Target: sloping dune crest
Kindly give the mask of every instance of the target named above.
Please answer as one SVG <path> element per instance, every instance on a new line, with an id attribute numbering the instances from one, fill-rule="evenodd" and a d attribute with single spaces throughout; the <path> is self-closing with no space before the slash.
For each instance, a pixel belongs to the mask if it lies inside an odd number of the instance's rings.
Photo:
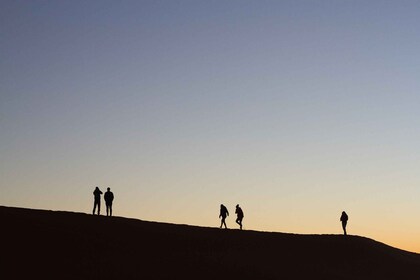
<path id="1" fill-rule="evenodd" d="M 230 230 L 160 223 L 117 217 L 110 218 L 79 213 L 26 209 L 0 206 L 2 252 L 0 261 L 2 279 L 255 279 L 394 279 L 413 279 L 420 274 L 420 255 L 397 249 L 364 237 L 333 235 L 303 235 L 265 232 Z"/>

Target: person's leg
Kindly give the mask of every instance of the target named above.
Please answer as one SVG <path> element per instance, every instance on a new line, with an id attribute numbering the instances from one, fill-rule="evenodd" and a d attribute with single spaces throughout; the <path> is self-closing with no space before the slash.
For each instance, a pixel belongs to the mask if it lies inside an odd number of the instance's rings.
<path id="1" fill-rule="evenodd" d="M 240 218 L 239 221 L 240 228 L 242 231 L 242 218 Z"/>
<path id="2" fill-rule="evenodd" d="M 346 225 L 347 223 L 346 222 L 342 222 L 342 226 L 344 233 L 344 235 L 347 235 L 346 229 Z"/>
<path id="3" fill-rule="evenodd" d="M 98 204 L 98 215 L 100 215 L 100 202 L 96 203 Z"/>
<path id="4" fill-rule="evenodd" d="M 112 204 L 109 205 L 110 212 L 110 216 L 112 216 Z"/>
<path id="5" fill-rule="evenodd" d="M 226 229 L 226 225 L 225 221 L 226 217 L 222 217 L 222 222 L 221 227 L 222 229 L 223 225 L 224 225 Z"/>
<path id="6" fill-rule="evenodd" d="M 236 222 L 240 227 L 241 228 L 242 228 L 241 221 L 242 220 L 238 217 L 236 220 Z"/>
<path id="7" fill-rule="evenodd" d="M 94 204 L 93 213 L 94 216 L 96 208 L 96 204 L 97 204 L 95 200 Z"/>

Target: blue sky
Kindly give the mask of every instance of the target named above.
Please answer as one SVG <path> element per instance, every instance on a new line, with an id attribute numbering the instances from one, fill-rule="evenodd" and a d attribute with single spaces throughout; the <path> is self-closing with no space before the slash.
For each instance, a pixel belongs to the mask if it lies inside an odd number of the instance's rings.
<path id="1" fill-rule="evenodd" d="M 350 215 L 349 232 L 369 236 L 400 247 L 420 251 L 420 226 L 413 223 L 419 216 L 419 171 L 420 101 L 418 76 L 420 65 L 419 2 L 415 1 L 29 1 L 3 1 L 0 5 L 0 127 L 2 140 L 0 144 L 0 205 L 86 212 L 91 212 L 93 188 L 111 186 L 116 196 L 115 214 L 146 219 L 217 227 L 218 204 L 224 203 L 232 209 L 239 202 L 245 211 L 244 228 L 303 233 L 340 233 L 338 218 L 344 208 Z"/>

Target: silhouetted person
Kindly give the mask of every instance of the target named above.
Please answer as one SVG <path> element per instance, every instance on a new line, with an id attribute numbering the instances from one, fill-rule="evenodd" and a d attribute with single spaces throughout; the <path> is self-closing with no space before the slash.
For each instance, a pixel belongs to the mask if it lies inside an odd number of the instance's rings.
<path id="1" fill-rule="evenodd" d="M 244 216 L 243 212 L 241 208 L 238 203 L 238 205 L 236 205 L 236 208 L 235 212 L 237 215 L 236 223 L 240 225 L 240 229 L 242 230 L 242 220 Z"/>
<path id="2" fill-rule="evenodd" d="M 342 226 L 344 233 L 344 235 L 347 235 L 346 229 L 348 218 L 348 216 L 345 211 L 343 211 L 341 216 L 340 218 L 341 224 L 342 222 Z"/>
<path id="3" fill-rule="evenodd" d="M 98 187 L 96 187 L 93 193 L 94 197 L 94 201 L 93 216 L 95 213 L 96 207 L 98 207 L 98 216 L 100 213 L 100 202 L 102 193 Z"/>
<path id="4" fill-rule="evenodd" d="M 104 195 L 104 199 L 106 204 L 106 210 L 107 216 L 112 216 L 112 204 L 114 197 L 113 193 L 111 192 L 109 187 L 108 186 L 107 191 Z"/>
<path id="5" fill-rule="evenodd" d="M 219 219 L 221 216 L 222 220 L 221 218 L 221 224 L 220 229 L 224 225 L 227 230 L 227 228 L 225 220 L 228 215 L 229 217 L 229 213 L 226 207 L 222 204 L 221 204 L 220 208 L 220 212 Z"/>

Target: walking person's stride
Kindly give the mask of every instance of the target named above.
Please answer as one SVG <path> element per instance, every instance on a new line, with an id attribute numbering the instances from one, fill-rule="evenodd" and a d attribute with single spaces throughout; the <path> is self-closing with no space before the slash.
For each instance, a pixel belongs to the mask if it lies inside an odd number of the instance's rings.
<path id="1" fill-rule="evenodd" d="M 227 216 L 229 216 L 229 213 L 226 207 L 222 204 L 221 203 L 220 210 L 219 218 L 221 218 L 221 223 L 220 228 L 222 228 L 223 224 L 227 230 L 226 220 L 225 222 Z"/>
<path id="2" fill-rule="evenodd" d="M 242 230 L 242 221 L 244 216 L 243 212 L 241 208 L 238 203 L 238 205 L 236 205 L 236 209 L 235 212 L 237 215 L 236 223 L 239 225 L 241 230 Z"/>

